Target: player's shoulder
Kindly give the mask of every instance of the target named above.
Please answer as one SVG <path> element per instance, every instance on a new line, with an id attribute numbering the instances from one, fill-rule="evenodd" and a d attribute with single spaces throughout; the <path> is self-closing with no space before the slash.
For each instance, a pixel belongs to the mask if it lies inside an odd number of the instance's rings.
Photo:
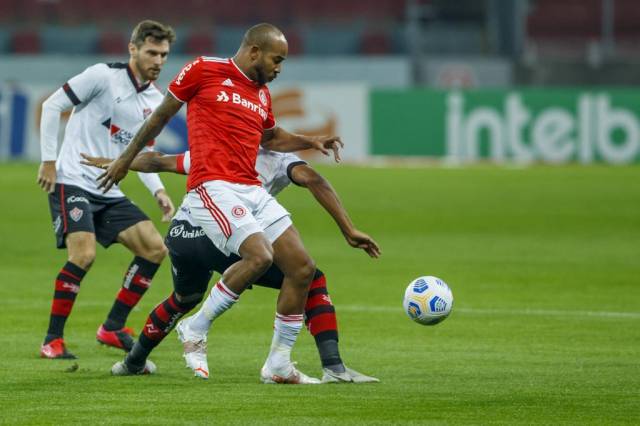
<path id="1" fill-rule="evenodd" d="M 230 63 L 230 58 L 217 57 L 211 56 L 200 56 L 199 58 L 202 62 L 207 64 L 211 66 L 220 66 L 229 65 Z"/>
<path id="2" fill-rule="evenodd" d="M 98 77 L 103 77 L 107 75 L 111 72 L 111 69 L 107 63 L 96 63 L 86 68 L 84 72 L 85 74 L 89 74 Z"/>

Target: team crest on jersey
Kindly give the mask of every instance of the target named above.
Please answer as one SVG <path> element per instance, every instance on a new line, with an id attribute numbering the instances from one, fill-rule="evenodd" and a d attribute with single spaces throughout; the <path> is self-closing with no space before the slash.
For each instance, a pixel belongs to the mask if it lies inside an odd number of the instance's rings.
<path id="1" fill-rule="evenodd" d="M 240 218 L 246 215 L 246 210 L 244 207 L 240 206 L 234 206 L 232 210 L 232 215 L 237 218 Z"/>
<path id="2" fill-rule="evenodd" d="M 151 108 L 144 108 L 143 111 L 143 118 L 145 119 L 151 115 L 153 111 L 152 110 Z"/>
<path id="3" fill-rule="evenodd" d="M 78 208 L 79 207 L 74 207 L 73 209 L 69 211 L 69 215 L 71 219 L 75 222 L 77 222 L 82 218 L 84 211 Z"/>
<path id="4" fill-rule="evenodd" d="M 259 92 L 259 98 L 261 103 L 266 107 L 267 105 L 267 97 L 264 90 L 262 88 Z"/>

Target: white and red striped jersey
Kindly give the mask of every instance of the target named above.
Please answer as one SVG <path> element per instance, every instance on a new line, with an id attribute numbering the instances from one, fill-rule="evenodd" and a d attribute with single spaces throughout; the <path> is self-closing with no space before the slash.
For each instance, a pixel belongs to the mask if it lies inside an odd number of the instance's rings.
<path id="1" fill-rule="evenodd" d="M 271 151 L 260 147 L 257 156 L 255 168 L 259 180 L 266 191 L 275 196 L 292 183 L 291 174 L 291 169 L 297 165 L 307 163 L 292 153 L 286 153 Z M 191 161 L 190 150 L 177 156 L 177 162 L 176 167 L 178 172 L 187 175 L 191 172 Z"/>
<path id="2" fill-rule="evenodd" d="M 80 153 L 98 157 L 117 158 L 126 148 L 145 120 L 162 101 L 164 95 L 152 84 L 140 85 L 126 62 L 112 64 L 97 64 L 89 67 L 83 72 L 73 77 L 44 102 L 41 123 L 41 137 L 42 161 L 51 161 L 56 160 L 57 182 L 77 186 L 89 192 L 102 195 L 102 190 L 98 190 L 96 179 L 103 171 L 94 167 L 82 165 Z M 56 152 L 57 148 L 60 113 L 73 107 L 73 111 L 67 123 L 59 156 Z M 139 174 L 140 178 L 153 194 L 163 187 L 157 174 Z M 115 184 L 104 196 L 111 197 L 120 197 L 125 196 Z"/>

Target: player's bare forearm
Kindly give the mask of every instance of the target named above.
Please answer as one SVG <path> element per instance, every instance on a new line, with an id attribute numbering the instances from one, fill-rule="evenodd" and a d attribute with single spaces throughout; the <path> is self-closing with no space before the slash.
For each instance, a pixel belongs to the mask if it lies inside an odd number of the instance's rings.
<path id="1" fill-rule="evenodd" d="M 125 150 L 121 155 L 120 158 L 130 164 L 139 152 L 152 140 L 158 136 L 173 115 L 168 115 L 165 111 L 161 111 L 163 103 L 146 121 Z"/>
<path id="2" fill-rule="evenodd" d="M 99 184 L 98 188 L 104 188 L 105 194 L 114 184 L 118 184 L 126 175 L 129 167 L 135 157 L 146 145 L 151 140 L 158 136 L 171 117 L 175 115 L 183 104 L 171 95 L 171 94 L 167 94 L 160 105 L 147 120 L 142 127 L 137 133 L 127 148 L 107 169 L 103 174 L 98 177 Z"/>
<path id="3" fill-rule="evenodd" d="M 177 173 L 177 167 L 176 169 L 177 160 L 175 155 L 168 155 L 158 152 L 153 151 L 151 152 L 144 152 L 137 155 L 133 160 L 129 168 L 130 170 L 148 173 L 170 172 Z"/>
<path id="4" fill-rule="evenodd" d="M 163 153 L 155 151 L 141 152 L 135 157 L 129 166 L 129 170 L 132 171 L 147 173 L 172 172 L 177 173 L 177 156 L 173 155 L 166 155 Z M 106 170 L 114 160 L 110 158 L 95 157 L 83 153 L 79 154 L 83 157 L 82 164 L 99 168 Z"/>
<path id="5" fill-rule="evenodd" d="M 289 132 L 279 127 L 277 127 L 271 130 L 265 131 L 261 144 L 266 149 L 279 152 L 291 152 L 303 150 L 311 148 L 310 138 L 302 135 L 297 135 Z"/>
<path id="6" fill-rule="evenodd" d="M 300 165 L 293 168 L 291 172 L 293 180 L 298 184 L 305 187 L 311 192 L 318 202 L 329 214 L 333 218 L 343 234 L 347 237 L 354 228 L 354 227 L 335 190 L 327 180 L 311 167 L 307 165 Z"/>
<path id="7" fill-rule="evenodd" d="M 275 128 L 264 132 L 261 144 L 265 149 L 281 152 L 292 152 L 310 149 L 314 149 L 319 151 L 328 156 L 332 150 L 337 163 L 340 161 L 339 149 L 343 148 L 343 144 L 339 137 L 333 136 L 307 136 L 290 133 L 279 127 Z"/>
<path id="8" fill-rule="evenodd" d="M 364 250 L 371 258 L 378 258 L 381 254 L 381 250 L 377 243 L 368 235 L 355 228 L 347 212 L 340 201 L 339 197 L 337 193 L 328 181 L 308 165 L 297 165 L 291 171 L 291 177 L 294 182 L 309 189 L 319 203 L 331 216 L 335 221 L 350 246 Z"/>

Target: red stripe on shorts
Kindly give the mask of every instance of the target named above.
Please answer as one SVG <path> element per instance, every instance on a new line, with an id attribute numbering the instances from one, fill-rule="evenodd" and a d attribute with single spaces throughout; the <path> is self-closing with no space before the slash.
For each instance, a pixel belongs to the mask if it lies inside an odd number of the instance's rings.
<path id="1" fill-rule="evenodd" d="M 231 235 L 231 228 L 229 223 L 225 216 L 213 202 L 203 186 L 197 186 L 196 191 L 199 195 L 204 205 L 218 224 L 226 238 L 229 238 Z"/>

